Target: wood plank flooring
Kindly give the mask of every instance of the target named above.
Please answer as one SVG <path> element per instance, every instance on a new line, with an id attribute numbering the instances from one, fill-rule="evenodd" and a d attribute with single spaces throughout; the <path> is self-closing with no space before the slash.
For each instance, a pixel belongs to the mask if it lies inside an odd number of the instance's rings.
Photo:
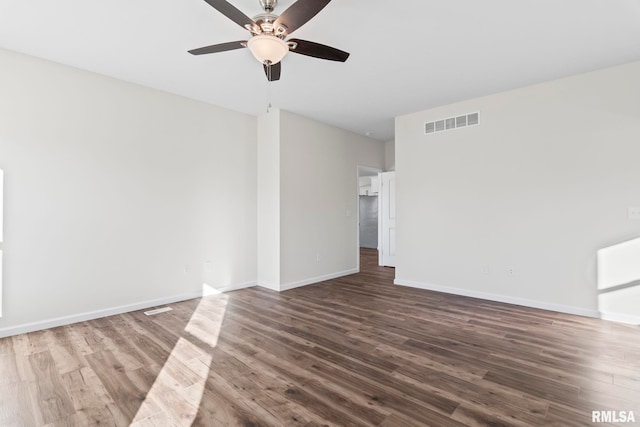
<path id="1" fill-rule="evenodd" d="M 135 312 L 38 332 L 0 339 L 0 426 L 191 426 L 456 426 L 598 426 L 590 421 L 592 410 L 632 411 L 640 422 L 640 328 L 609 322 L 391 285 L 394 270 L 376 266 L 376 250 L 363 250 L 361 273 L 281 293 L 253 288 L 170 305 L 174 310 L 149 317 Z"/>

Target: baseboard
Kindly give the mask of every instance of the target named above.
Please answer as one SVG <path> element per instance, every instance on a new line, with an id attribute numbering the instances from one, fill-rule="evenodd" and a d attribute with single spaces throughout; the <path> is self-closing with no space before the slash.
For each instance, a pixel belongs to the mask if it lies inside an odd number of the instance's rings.
<path id="1" fill-rule="evenodd" d="M 580 307 L 562 305 L 527 299 L 496 294 L 482 292 L 465 289 L 449 287 L 424 283 L 401 279 L 395 279 L 393 284 L 404 286 L 446 293 L 480 299 L 517 305 L 581 316 L 597 318 L 602 318 L 600 313 L 596 310 L 585 309 Z"/>
<path id="2" fill-rule="evenodd" d="M 360 268 L 355 268 L 343 271 L 320 276 L 286 284 L 280 285 L 280 291 L 284 291 L 312 284 L 345 276 L 358 273 Z"/>
<path id="3" fill-rule="evenodd" d="M 266 282 L 262 282 L 260 280 L 257 284 L 257 286 L 265 288 L 271 290 L 275 291 L 279 291 L 280 289 L 278 285 Z"/>
<path id="4" fill-rule="evenodd" d="M 208 292 L 203 289 L 203 292 L 201 296 L 223 293 L 244 289 L 257 286 L 257 282 L 255 281 L 248 282 L 217 288 L 208 288 L 214 292 Z"/>
<path id="5" fill-rule="evenodd" d="M 135 303 L 67 316 L 60 317 L 3 328 L 0 328 L 0 338 L 52 328 L 105 317 L 139 310 L 146 309 L 157 306 L 203 297 L 203 290 L 197 292 L 189 293 Z M 242 284 L 234 285 L 221 288 L 215 288 L 215 291 L 221 293 L 245 288 L 255 286 L 256 282 L 248 282 Z"/>

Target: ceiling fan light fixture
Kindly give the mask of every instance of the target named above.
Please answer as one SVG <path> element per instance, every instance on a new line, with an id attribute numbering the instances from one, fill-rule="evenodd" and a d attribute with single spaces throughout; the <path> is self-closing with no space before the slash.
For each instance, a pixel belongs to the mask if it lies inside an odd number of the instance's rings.
<path id="1" fill-rule="evenodd" d="M 264 64 L 275 64 L 281 61 L 289 51 L 289 45 L 281 39 L 275 36 L 266 34 L 259 35 L 256 35 L 249 39 L 247 43 L 247 47 L 258 61 Z"/>

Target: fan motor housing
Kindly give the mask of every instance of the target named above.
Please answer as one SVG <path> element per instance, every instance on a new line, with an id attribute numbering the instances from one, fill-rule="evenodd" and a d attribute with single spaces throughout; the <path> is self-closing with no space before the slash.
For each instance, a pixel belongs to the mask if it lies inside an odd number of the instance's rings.
<path id="1" fill-rule="evenodd" d="M 274 24 L 278 16 L 271 13 L 263 13 L 252 18 L 260 29 L 260 33 L 269 33 L 281 38 L 285 36 L 287 31 L 287 27 L 281 24 L 275 26 Z"/>

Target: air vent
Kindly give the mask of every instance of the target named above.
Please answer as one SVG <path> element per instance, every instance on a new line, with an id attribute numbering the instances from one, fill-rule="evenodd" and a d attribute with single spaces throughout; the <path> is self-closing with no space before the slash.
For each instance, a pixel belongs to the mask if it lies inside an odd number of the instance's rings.
<path id="1" fill-rule="evenodd" d="M 425 132 L 428 133 L 426 134 L 435 132 L 435 123 L 433 122 L 428 122 L 430 123 L 426 123 L 425 128 Z M 465 117 L 466 119 L 466 116 Z"/>
<path id="2" fill-rule="evenodd" d="M 445 126 L 446 130 L 454 129 L 456 126 L 455 122 L 455 118 L 450 118 L 445 120 Z"/>
<path id="3" fill-rule="evenodd" d="M 169 307 L 163 307 L 161 308 L 155 309 L 147 311 L 144 312 L 145 315 L 149 316 L 173 310 Z"/>
<path id="4" fill-rule="evenodd" d="M 476 125 L 480 124 L 479 123 L 479 113 L 475 112 L 460 116 L 425 123 L 425 134 L 430 134 L 438 132 L 446 131 L 458 128 Z"/>

